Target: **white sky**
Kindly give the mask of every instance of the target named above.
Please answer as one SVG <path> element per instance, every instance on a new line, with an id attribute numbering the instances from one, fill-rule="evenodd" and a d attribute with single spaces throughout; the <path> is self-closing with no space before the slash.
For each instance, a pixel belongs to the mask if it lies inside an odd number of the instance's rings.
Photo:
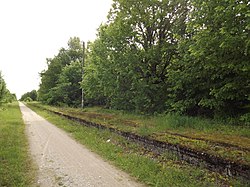
<path id="1" fill-rule="evenodd" d="M 111 8 L 112 0 L 0 0 L 0 70 L 2 73 L 7 84 L 8 89 L 13 93 L 15 93 L 19 99 L 21 95 L 34 89 L 38 89 L 40 81 L 39 72 L 46 68 L 46 58 L 50 58 L 57 54 L 61 47 L 67 47 L 67 43 L 70 37 L 76 36 L 85 42 L 92 41 L 96 38 L 97 29 L 101 23 L 106 21 L 106 17 L 110 8 Z"/>

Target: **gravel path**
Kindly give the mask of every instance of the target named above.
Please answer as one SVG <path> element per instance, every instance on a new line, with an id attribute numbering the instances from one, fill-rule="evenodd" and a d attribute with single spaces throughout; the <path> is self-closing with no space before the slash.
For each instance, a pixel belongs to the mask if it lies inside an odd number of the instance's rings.
<path id="1" fill-rule="evenodd" d="M 93 186 L 100 187 L 104 186 L 111 187 L 122 187 L 143 186 L 134 181 L 125 173 L 117 169 L 101 159 L 100 157 L 87 149 L 68 136 L 65 132 L 51 124 L 21 103 L 19 103 L 20 108 L 23 115 L 23 119 L 26 124 L 31 153 L 38 167 L 38 177 L 37 184 L 42 187 L 63 186 L 71 187 L 82 186 Z"/>

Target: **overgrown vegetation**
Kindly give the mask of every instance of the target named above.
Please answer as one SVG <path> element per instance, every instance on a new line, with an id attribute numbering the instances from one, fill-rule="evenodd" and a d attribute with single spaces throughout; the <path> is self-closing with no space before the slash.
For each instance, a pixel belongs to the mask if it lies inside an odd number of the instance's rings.
<path id="1" fill-rule="evenodd" d="M 13 101 L 17 99 L 16 98 L 15 94 L 11 94 L 9 90 L 8 90 L 4 79 L 1 72 L 0 70 L 0 108 L 3 103 L 8 103 Z"/>
<path id="2" fill-rule="evenodd" d="M 37 101 L 37 99 L 38 95 L 36 90 L 32 90 L 32 91 L 26 93 L 21 96 L 20 101 L 30 102 L 31 101 Z"/>
<path id="3" fill-rule="evenodd" d="M 34 177 L 30 156 L 28 153 L 28 147 L 27 138 L 25 132 L 25 126 L 22 120 L 22 116 L 19 108 L 17 102 L 14 102 L 10 104 L 4 104 L 3 107 L 5 109 L 0 109 L 0 186 L 17 186 L 24 187 L 32 185 L 32 177 Z"/>
<path id="4" fill-rule="evenodd" d="M 220 121 L 205 119 L 194 117 L 188 117 L 177 115 L 166 114 L 168 115 L 149 116 L 137 115 L 131 113 L 114 110 L 106 109 L 99 107 L 94 107 L 86 108 L 83 110 L 71 108 L 61 108 L 42 105 L 38 103 L 30 103 L 29 106 L 41 107 L 52 111 L 56 111 L 75 117 L 100 124 L 101 124 L 107 127 L 111 127 L 126 132 L 131 132 L 142 136 L 146 136 L 152 139 L 159 140 L 168 143 L 185 147 L 201 153 L 205 153 L 219 157 L 239 164 L 250 165 L 250 152 L 249 148 L 250 142 L 250 128 L 247 126 L 237 126 L 225 124 Z"/>
<path id="5" fill-rule="evenodd" d="M 151 186 L 247 186 L 249 181 L 230 179 L 216 173 L 210 172 L 201 167 L 193 167 L 186 163 L 179 160 L 177 156 L 167 152 L 163 155 L 159 157 L 143 149 L 143 147 L 128 141 L 121 137 L 107 131 L 83 126 L 42 109 L 31 103 L 27 104 L 39 114 L 43 116 L 48 120 L 54 124 L 70 133 L 77 140 L 102 156 L 120 168 L 124 170 L 141 181 Z M 89 107 L 88 111 L 92 112 L 97 110 Z M 106 116 L 110 116 L 110 111 L 106 111 Z"/>
<path id="6" fill-rule="evenodd" d="M 84 76 L 81 85 L 85 94 L 85 105 L 93 105 L 100 104 L 110 108 L 148 113 L 174 112 L 192 116 L 196 115 L 220 118 L 235 118 L 249 124 L 250 84 L 249 51 L 250 47 L 249 24 L 249 2 L 245 0 L 240 1 L 230 0 L 213 1 L 189 0 L 178 1 L 174 0 L 134 1 L 115 0 L 108 16 L 108 21 L 99 27 L 97 40 L 88 44 L 86 54 L 86 62 L 84 66 Z M 79 106 L 81 98 L 80 84 L 81 80 L 81 69 L 79 64 L 82 60 L 82 49 L 79 38 L 70 38 L 68 49 L 61 49 L 53 59 L 47 59 L 48 69 L 41 73 L 42 80 L 39 91 L 40 100 L 48 104 Z"/>

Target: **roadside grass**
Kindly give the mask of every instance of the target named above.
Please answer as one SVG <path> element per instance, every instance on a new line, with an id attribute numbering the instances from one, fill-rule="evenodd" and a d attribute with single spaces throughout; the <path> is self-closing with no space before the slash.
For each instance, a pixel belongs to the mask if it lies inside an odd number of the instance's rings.
<path id="1" fill-rule="evenodd" d="M 14 102 L 10 104 L 5 104 L 1 106 L 0 115 L 0 186 L 18 186 L 18 187 L 22 186 L 26 187 L 27 186 L 31 186 L 34 176 L 33 171 L 33 167 L 31 163 L 31 159 L 28 150 L 28 146 L 27 139 L 25 133 L 25 126 L 22 120 L 21 111 L 20 113 L 19 107 L 17 102 Z"/>
<path id="2" fill-rule="evenodd" d="M 238 163 L 250 165 L 250 126 L 238 126 L 226 124 L 224 122 L 216 120 L 204 119 L 196 117 L 181 116 L 176 114 L 169 114 L 149 116 L 142 115 L 121 111 L 106 109 L 99 107 L 88 107 L 83 109 L 69 108 L 62 108 L 49 106 L 38 103 L 29 103 L 29 105 L 36 106 L 41 106 L 53 111 L 57 111 L 76 117 L 89 121 L 102 124 L 108 127 L 112 127 L 123 131 L 135 133 L 143 136 L 147 136 L 154 139 L 191 148 L 197 151 L 204 152 L 227 159 Z"/>
<path id="3" fill-rule="evenodd" d="M 201 167 L 194 167 L 178 159 L 176 155 L 167 152 L 161 157 L 153 155 L 145 150 L 137 144 L 129 142 L 124 138 L 108 131 L 84 126 L 49 112 L 40 108 L 35 107 L 29 104 L 28 106 L 46 119 L 60 128 L 62 128 L 78 141 L 110 162 L 128 173 L 140 181 L 150 186 L 227 186 L 248 186 L 248 181 L 244 181 L 240 179 L 229 179 L 217 173 L 211 172 Z"/>

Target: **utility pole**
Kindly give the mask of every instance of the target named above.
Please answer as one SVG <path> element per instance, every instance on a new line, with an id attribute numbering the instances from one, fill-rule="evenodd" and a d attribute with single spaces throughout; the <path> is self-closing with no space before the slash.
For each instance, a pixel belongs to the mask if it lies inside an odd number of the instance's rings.
<path id="1" fill-rule="evenodd" d="M 82 80 L 83 82 L 84 70 L 84 66 L 85 52 L 85 43 L 83 40 L 83 54 L 81 66 Z M 82 93 L 81 104 L 81 108 L 83 108 L 84 104 L 84 90 L 82 86 Z"/>

